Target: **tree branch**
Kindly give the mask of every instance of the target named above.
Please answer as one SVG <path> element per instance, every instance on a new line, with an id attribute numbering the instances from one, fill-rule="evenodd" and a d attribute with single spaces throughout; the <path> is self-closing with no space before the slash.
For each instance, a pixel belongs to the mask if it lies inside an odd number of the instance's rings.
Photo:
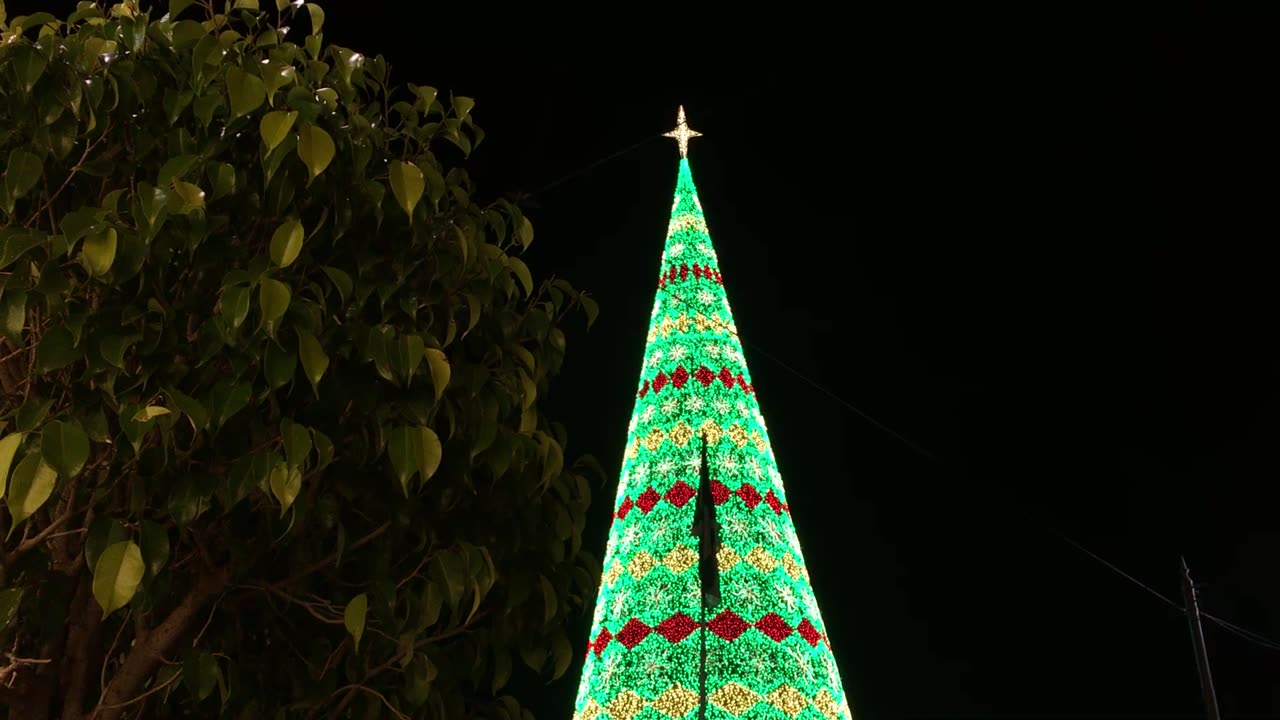
<path id="1" fill-rule="evenodd" d="M 62 720 L 78 720 L 82 717 L 89 673 L 90 659 L 100 640 L 102 616 L 101 610 L 92 596 L 91 577 L 82 574 L 72 606 L 61 687 L 63 697 Z"/>
<path id="2" fill-rule="evenodd" d="M 291 584 L 311 574 L 324 568 L 337 560 L 339 554 L 335 551 L 324 558 L 306 567 L 283 580 L 271 584 L 271 589 L 277 589 Z M 355 550 L 380 536 L 391 526 L 391 521 L 387 521 L 364 537 L 351 544 L 345 551 L 349 552 Z"/>
<path id="3" fill-rule="evenodd" d="M 162 662 L 162 656 L 170 651 L 179 640 L 191 627 L 208 602 L 221 592 L 230 580 L 230 568 L 223 568 L 216 572 L 200 576 L 186 597 L 162 622 L 154 627 L 145 639 L 135 644 L 121 667 L 115 674 L 90 717 L 94 720 L 121 720 L 123 708 Z"/>

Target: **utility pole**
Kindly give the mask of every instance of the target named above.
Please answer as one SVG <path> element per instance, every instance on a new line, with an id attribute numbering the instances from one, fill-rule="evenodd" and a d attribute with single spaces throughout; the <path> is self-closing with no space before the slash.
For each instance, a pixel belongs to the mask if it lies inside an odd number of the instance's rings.
<path id="1" fill-rule="evenodd" d="M 1200 613 L 1198 607 L 1195 587 L 1190 576 L 1189 569 L 1184 558 L 1182 558 L 1182 589 L 1185 608 L 1198 668 L 1204 704 L 1208 720 L 1220 720 L 1216 696 L 1209 667 L 1207 653 L 1201 625 Z"/>

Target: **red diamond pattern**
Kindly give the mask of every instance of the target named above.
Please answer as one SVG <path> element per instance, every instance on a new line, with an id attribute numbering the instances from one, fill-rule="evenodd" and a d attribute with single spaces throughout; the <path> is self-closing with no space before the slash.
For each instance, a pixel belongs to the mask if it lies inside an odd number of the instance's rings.
<path id="1" fill-rule="evenodd" d="M 671 381 L 675 388 L 680 389 L 686 384 L 690 376 L 687 370 L 682 366 L 678 366 L 671 376 Z"/>
<path id="2" fill-rule="evenodd" d="M 816 647 L 821 638 L 821 635 L 806 617 L 797 625 L 796 630 L 810 645 Z"/>
<path id="3" fill-rule="evenodd" d="M 813 647 L 826 640 L 806 617 L 794 629 L 776 613 L 768 613 L 753 624 L 749 623 L 731 610 L 724 610 L 707 624 L 707 629 L 731 643 L 753 627 L 776 642 L 781 642 L 793 632 L 797 633 Z M 656 633 L 671 643 L 679 643 L 697 631 L 699 624 L 687 614 L 680 612 L 652 627 L 637 618 L 631 618 L 615 636 L 605 627 L 587 647 L 587 653 L 594 652 L 599 657 L 611 641 L 616 640 L 629 650 L 634 648 L 650 635 Z"/>
<path id="4" fill-rule="evenodd" d="M 649 380 L 645 379 L 642 384 L 641 388 L 638 392 L 638 397 L 642 398 L 648 393 L 650 386 Z"/>
<path id="5" fill-rule="evenodd" d="M 753 509 L 761 502 L 762 498 L 758 491 L 752 485 L 744 483 L 736 493 L 750 509 Z"/>
<path id="6" fill-rule="evenodd" d="M 728 501 L 731 494 L 727 486 L 717 480 L 713 479 L 711 487 L 712 498 L 715 505 L 721 505 Z"/>
<path id="7" fill-rule="evenodd" d="M 692 487 L 683 481 L 678 481 L 674 486 L 665 493 L 664 498 L 677 507 L 682 507 L 691 499 L 696 495 L 696 490 Z"/>
<path id="8" fill-rule="evenodd" d="M 774 493 L 772 489 L 769 489 L 765 495 L 764 500 L 774 512 L 779 516 L 782 512 L 783 506 L 781 502 Z"/>
<path id="9" fill-rule="evenodd" d="M 695 378 L 705 387 L 710 385 L 715 379 L 715 374 L 707 367 L 704 365 L 698 368 L 695 372 Z"/>
<path id="10" fill-rule="evenodd" d="M 652 387 L 655 393 L 660 392 L 662 388 L 668 383 L 668 376 L 663 371 L 659 371 L 653 380 Z"/>
<path id="11" fill-rule="evenodd" d="M 664 499 L 679 507 L 683 507 L 696 493 L 696 489 L 688 485 L 683 481 L 679 481 L 671 488 L 661 495 L 650 486 L 633 500 L 629 497 L 624 498 L 615 515 L 620 519 L 624 519 L 633 507 L 639 507 L 645 514 L 649 513 L 658 502 Z M 789 511 L 787 504 L 781 502 L 770 488 L 763 497 L 753 485 L 745 483 L 735 492 L 719 481 L 712 478 L 711 491 L 713 502 L 718 506 L 728 502 L 732 496 L 737 495 L 749 509 L 755 509 L 761 502 L 765 502 L 777 515 Z"/>
<path id="12" fill-rule="evenodd" d="M 683 613 L 677 613 L 656 626 L 655 631 L 670 642 L 675 643 L 679 642 L 694 632 L 697 628 L 697 623 L 689 616 Z"/>
<path id="13" fill-rule="evenodd" d="M 599 634 L 594 642 L 594 650 L 598 658 L 600 656 L 609 642 L 612 638 L 612 635 L 607 628 L 603 628 L 600 634 Z"/>
<path id="14" fill-rule="evenodd" d="M 632 618 L 624 626 L 615 637 L 620 642 L 628 649 L 632 649 L 641 642 L 654 630 L 638 619 Z"/>
<path id="15" fill-rule="evenodd" d="M 718 636 L 729 641 L 735 640 L 751 627 L 748 623 L 731 610 L 725 610 L 708 622 L 707 627 Z"/>
<path id="16" fill-rule="evenodd" d="M 635 504 L 645 513 L 649 513 L 662 497 L 650 486 L 638 497 Z"/>
<path id="17" fill-rule="evenodd" d="M 788 636 L 794 631 L 780 615 L 771 612 L 763 617 L 755 623 L 755 627 L 763 633 L 775 641 L 780 642 Z"/>
<path id="18" fill-rule="evenodd" d="M 726 388 L 732 389 L 736 380 L 730 370 L 726 367 L 723 366 L 719 374 L 719 378 Z"/>

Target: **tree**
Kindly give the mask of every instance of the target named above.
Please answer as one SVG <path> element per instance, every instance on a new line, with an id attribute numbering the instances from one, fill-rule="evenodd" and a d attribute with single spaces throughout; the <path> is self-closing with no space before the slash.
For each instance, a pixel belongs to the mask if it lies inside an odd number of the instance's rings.
<path id="1" fill-rule="evenodd" d="M 674 197 L 619 488 L 574 718 L 705 717 L 849 719 L 852 715 L 807 570 L 780 473 L 741 344 L 686 152 L 692 133 L 681 110 L 675 136 L 681 152 Z"/>
<path id="2" fill-rule="evenodd" d="M 565 461 L 565 430 L 538 411 L 566 352 L 562 322 L 580 310 L 594 320 L 596 304 L 561 279 L 536 283 L 519 256 L 534 238 L 531 223 L 511 202 L 479 203 L 463 165 L 482 137 L 467 97 L 445 97 L 429 86 L 390 87 L 386 60 L 324 43 L 322 8 L 279 0 L 171 0 L 165 9 L 83 2 L 64 20 L 46 13 L 6 18 L 0 3 L 0 393 L 0 538 L 0 700 L 13 718 L 148 718 L 530 717 L 504 690 L 514 665 L 559 678 L 573 655 L 561 620 L 599 585 L 597 563 L 580 548 L 594 460 Z"/>

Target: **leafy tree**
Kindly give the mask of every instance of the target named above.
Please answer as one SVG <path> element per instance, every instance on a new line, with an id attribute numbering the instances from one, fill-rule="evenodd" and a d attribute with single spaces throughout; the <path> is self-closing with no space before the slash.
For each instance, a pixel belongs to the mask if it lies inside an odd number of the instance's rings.
<path id="1" fill-rule="evenodd" d="M 598 564 L 580 548 L 593 460 L 565 461 L 565 432 L 538 411 L 565 354 L 565 315 L 582 309 L 590 326 L 596 304 L 560 279 L 536 283 L 519 255 L 533 239 L 532 225 L 512 203 L 480 204 L 462 164 L 481 138 L 467 97 L 445 97 L 426 86 L 389 87 L 386 61 L 324 43 L 322 8 L 283 0 L 170 0 L 165 8 L 83 2 L 63 20 L 46 13 L 0 18 L 0 490 L 0 700 L 12 718 L 143 718 L 530 717 L 504 690 L 516 665 L 559 678 L 572 660 L 562 620 L 598 588 Z"/>

